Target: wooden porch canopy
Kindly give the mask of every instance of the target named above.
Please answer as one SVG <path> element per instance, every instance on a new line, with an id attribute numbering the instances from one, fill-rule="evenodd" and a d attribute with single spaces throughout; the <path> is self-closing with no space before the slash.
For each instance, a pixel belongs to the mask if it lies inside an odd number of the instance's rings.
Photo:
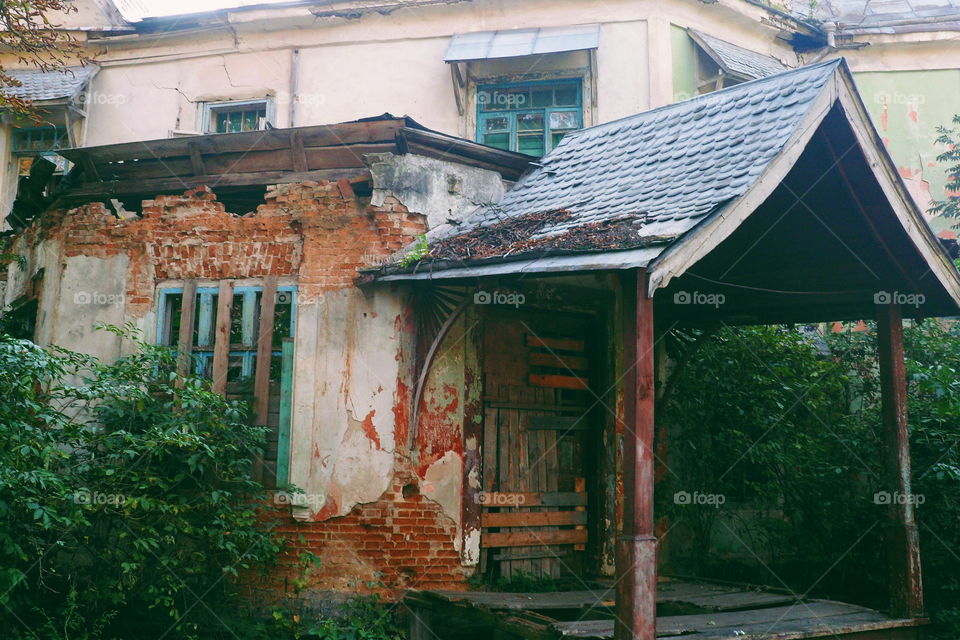
<path id="1" fill-rule="evenodd" d="M 910 470 L 901 318 L 957 315 L 960 308 L 960 276 L 909 195 L 869 120 L 845 61 L 837 60 L 789 71 L 569 135 L 495 207 L 482 209 L 460 226 L 434 229 L 429 235 L 430 253 L 418 265 L 385 267 L 377 275 L 378 280 L 475 280 L 490 276 L 546 275 L 601 270 L 619 274 L 624 304 L 624 360 L 616 378 L 624 377 L 624 506 L 617 560 L 617 638 L 655 639 L 656 542 L 653 526 L 654 349 L 657 335 L 675 325 L 759 324 L 878 318 L 888 490 L 910 494 Z M 912 503 L 889 506 L 888 541 L 892 613 L 905 617 L 922 616 L 919 553 Z"/>
<path id="2" fill-rule="evenodd" d="M 77 169 L 67 180 L 67 187 L 58 197 L 65 204 L 106 198 L 151 197 L 157 194 L 181 192 L 202 185 L 225 190 L 291 182 L 370 178 L 364 155 L 378 153 L 415 154 L 497 171 L 507 180 L 514 181 L 529 168 L 532 158 L 523 154 L 499 150 L 427 129 L 410 118 L 385 115 L 337 124 L 225 134 L 201 135 L 62 150 L 58 152 L 76 165 Z"/>

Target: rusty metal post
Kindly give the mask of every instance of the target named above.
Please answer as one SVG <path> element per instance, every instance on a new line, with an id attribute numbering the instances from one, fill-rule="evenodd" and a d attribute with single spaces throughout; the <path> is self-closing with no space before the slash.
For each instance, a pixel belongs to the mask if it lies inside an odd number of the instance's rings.
<path id="1" fill-rule="evenodd" d="M 891 614 L 902 617 L 918 617 L 923 615 L 923 599 L 918 534 L 912 490 L 909 433 L 907 415 L 907 392 L 904 356 L 902 312 L 899 305 L 889 304 L 877 307 L 878 350 L 882 399 L 882 413 L 885 453 L 884 481 L 889 494 L 886 536 Z"/>
<path id="2" fill-rule="evenodd" d="M 647 296 L 647 276 L 643 270 L 624 275 L 622 282 L 624 314 L 624 403 L 623 454 L 622 459 L 624 484 L 622 532 L 617 544 L 616 565 L 617 590 L 615 640 L 655 640 L 656 617 L 657 541 L 654 535 L 653 500 L 654 480 L 654 323 L 652 299 Z"/>

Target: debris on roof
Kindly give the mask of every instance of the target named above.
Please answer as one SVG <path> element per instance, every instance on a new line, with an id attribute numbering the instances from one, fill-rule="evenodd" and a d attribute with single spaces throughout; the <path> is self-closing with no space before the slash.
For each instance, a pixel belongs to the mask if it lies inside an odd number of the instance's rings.
<path id="1" fill-rule="evenodd" d="M 718 65 L 726 74 L 745 80 L 759 79 L 787 71 L 788 67 L 776 58 L 750 50 L 698 31 L 690 29 L 689 33 L 694 40 Z"/>
<path id="2" fill-rule="evenodd" d="M 73 97 L 81 91 L 97 69 L 94 65 L 66 67 L 63 71 L 43 71 L 35 69 L 14 69 L 6 71 L 7 75 L 20 82 L 21 86 L 7 86 L 0 89 L 7 96 L 35 102 L 68 99 Z"/>

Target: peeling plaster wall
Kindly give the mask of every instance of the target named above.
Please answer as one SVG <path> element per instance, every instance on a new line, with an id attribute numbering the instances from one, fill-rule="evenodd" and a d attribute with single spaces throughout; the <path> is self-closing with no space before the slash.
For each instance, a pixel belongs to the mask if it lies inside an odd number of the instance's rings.
<path id="1" fill-rule="evenodd" d="M 428 228 L 432 228 L 451 219 L 460 220 L 479 206 L 499 202 L 505 191 L 502 179 L 494 172 L 416 155 L 379 154 L 367 158 L 373 178 L 374 189 L 371 205 L 380 207 L 388 197 L 394 197 L 410 211 L 427 216 Z"/>
<path id="2" fill-rule="evenodd" d="M 930 208 L 931 200 L 945 198 L 946 169 L 936 162 L 936 156 L 944 150 L 941 145 L 934 145 L 938 126 L 951 126 L 952 117 L 960 112 L 960 69 L 942 69 L 927 71 L 872 71 L 855 73 L 856 82 L 872 120 L 916 203 L 923 212 Z M 951 221 L 927 216 L 935 232 L 950 229 Z"/>

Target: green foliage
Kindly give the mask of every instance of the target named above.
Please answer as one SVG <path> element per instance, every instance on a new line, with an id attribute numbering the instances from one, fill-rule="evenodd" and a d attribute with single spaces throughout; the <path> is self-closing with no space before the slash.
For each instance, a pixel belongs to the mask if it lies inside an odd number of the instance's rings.
<path id="1" fill-rule="evenodd" d="M 45 630 L 43 638 L 148 638 L 233 637 L 217 619 L 236 600 L 240 572 L 252 573 L 276 557 L 280 547 L 258 505 L 266 496 L 250 474 L 251 462 L 264 440 L 264 429 L 247 425 L 244 406 L 212 393 L 206 380 L 175 374 L 175 355 L 168 349 L 141 343 L 129 328 L 106 327 L 135 347 L 133 353 L 111 364 L 61 349 L 45 350 L 29 342 L 0 336 L 0 479 L 0 613 L 5 637 L 36 638 L 28 628 Z"/>
<path id="2" fill-rule="evenodd" d="M 425 235 L 420 235 L 411 250 L 398 262 L 401 267 L 409 267 L 416 263 L 423 258 L 426 257 L 429 251 L 428 243 Z"/>
<path id="3" fill-rule="evenodd" d="M 384 605 L 377 596 L 364 596 L 355 598 L 347 603 L 342 616 L 323 618 L 310 628 L 310 636 L 323 640 L 401 640 L 405 637 L 395 608 Z"/>
<path id="4" fill-rule="evenodd" d="M 671 435 L 666 463 L 670 470 L 658 491 L 658 513 L 667 515 L 674 530 L 673 550 L 687 571 L 790 587 L 797 591 L 885 608 L 887 600 L 883 531 L 886 508 L 873 498 L 883 486 L 879 375 L 874 328 L 855 332 L 850 325 L 843 332 L 829 334 L 819 344 L 795 330 L 781 327 L 727 328 L 704 340 L 688 361 L 658 418 Z M 960 634 L 960 607 L 956 606 L 960 578 L 960 427 L 960 331 L 955 323 L 928 322 L 905 327 L 914 492 L 922 501 L 918 508 L 927 605 L 945 639 Z M 724 504 L 676 504 L 676 491 L 725 496 Z M 718 563 L 717 546 L 737 547 L 731 555 L 749 559 L 733 569 L 729 557 Z"/>
<path id="5" fill-rule="evenodd" d="M 937 161 L 945 166 L 948 180 L 945 188 L 949 195 L 943 200 L 935 200 L 929 212 L 951 218 L 960 218 L 960 194 L 960 177 L 960 115 L 955 115 L 952 122 L 953 127 L 938 126 L 937 130 L 939 135 L 935 142 L 946 147 L 945 151 L 937 156 Z"/>

